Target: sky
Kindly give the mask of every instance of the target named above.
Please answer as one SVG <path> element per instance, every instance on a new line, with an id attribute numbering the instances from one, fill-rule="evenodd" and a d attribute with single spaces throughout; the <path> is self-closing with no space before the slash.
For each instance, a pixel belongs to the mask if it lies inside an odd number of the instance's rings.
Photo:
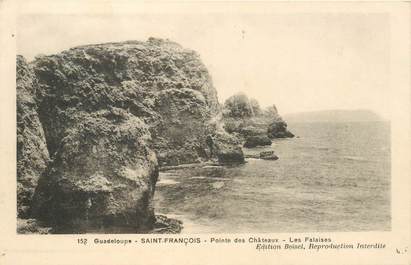
<path id="1" fill-rule="evenodd" d="M 17 53 L 31 60 L 38 54 L 53 54 L 78 45 L 130 40 L 146 40 L 150 37 L 166 38 L 179 43 L 184 47 L 197 51 L 210 72 L 221 102 L 235 93 L 243 92 L 259 101 L 261 106 L 276 105 L 280 114 L 330 109 L 369 109 L 386 118 L 390 117 L 391 106 L 389 81 L 390 63 L 390 38 L 389 17 L 383 14 L 373 13 L 301 13 L 255 14 L 249 13 L 235 14 L 209 13 L 205 14 L 85 15 L 51 15 L 27 14 L 19 17 L 17 25 Z"/>

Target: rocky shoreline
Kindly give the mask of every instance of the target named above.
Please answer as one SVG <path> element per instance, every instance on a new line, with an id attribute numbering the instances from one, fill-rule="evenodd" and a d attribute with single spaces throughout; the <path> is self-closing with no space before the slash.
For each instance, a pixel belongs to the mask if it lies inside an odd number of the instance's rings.
<path id="1" fill-rule="evenodd" d="M 82 233 L 82 231 L 77 231 L 76 228 L 65 228 L 65 229 L 49 227 L 45 226 L 45 224 L 35 219 L 25 219 L 17 218 L 17 233 L 22 234 L 58 234 L 65 233 L 63 231 L 67 231 L 67 229 L 73 233 Z M 156 215 L 154 224 L 152 230 L 142 231 L 130 231 L 134 233 L 161 234 L 176 234 L 180 233 L 184 226 L 182 221 L 164 216 L 165 215 Z M 122 233 L 126 233 L 131 230 L 125 229 Z M 110 233 L 113 232 L 109 230 L 104 232 Z"/>
<path id="2" fill-rule="evenodd" d="M 17 115 L 17 189 L 18 233 L 53 233 L 56 227 L 72 228 L 83 233 L 94 231 L 107 231 L 114 226 L 138 233 L 179 233 L 183 223 L 163 216 L 155 216 L 152 202 L 159 171 L 181 166 L 186 167 L 200 163 L 207 165 L 225 165 L 245 162 L 242 146 L 251 147 L 271 144 L 271 139 L 294 136 L 287 129 L 287 125 L 279 115 L 275 106 L 262 110 L 256 101 L 242 94 L 234 95 L 222 105 L 218 102 L 217 93 L 210 75 L 197 53 L 168 40 L 152 38 L 146 41 L 131 41 L 81 46 L 53 55 L 36 57 L 32 62 L 28 62 L 21 56 L 17 56 L 16 67 Z M 274 154 L 265 154 L 259 158 L 275 160 Z"/>

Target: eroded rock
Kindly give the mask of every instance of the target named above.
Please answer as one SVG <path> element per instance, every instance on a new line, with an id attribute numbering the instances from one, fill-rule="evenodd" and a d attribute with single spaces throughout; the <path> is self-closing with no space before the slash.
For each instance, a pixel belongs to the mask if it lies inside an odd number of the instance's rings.
<path id="1" fill-rule="evenodd" d="M 169 218 L 163 215 L 156 215 L 156 220 L 154 225 L 154 229 L 150 232 L 152 233 L 161 234 L 176 234 L 180 233 L 183 228 L 183 222 L 179 220 L 171 218 Z"/>
<path id="2" fill-rule="evenodd" d="M 52 227 L 46 227 L 44 226 L 35 219 L 23 219 L 17 218 L 17 233 L 22 234 L 48 234 L 52 233 Z"/>
<path id="3" fill-rule="evenodd" d="M 283 121 L 278 121 L 280 122 L 274 122 L 269 125 L 267 129 L 267 131 L 268 137 L 273 138 L 290 138 L 294 137 L 294 133 L 293 135 L 287 128 L 287 123 Z"/>
<path id="4" fill-rule="evenodd" d="M 244 147 L 249 148 L 251 148 L 259 146 L 264 146 L 271 145 L 272 143 L 271 139 L 264 135 L 259 135 L 255 136 L 251 136 L 247 137 L 245 143 L 244 142 Z"/>
<path id="5" fill-rule="evenodd" d="M 244 157 L 243 151 L 242 151 L 241 147 L 232 147 L 220 151 L 217 156 L 218 158 L 218 162 L 221 164 L 232 164 L 243 163 L 245 162 Z"/>
<path id="6" fill-rule="evenodd" d="M 71 226 L 79 232 L 96 231 L 115 224 L 136 231 L 149 231 L 155 223 L 152 201 L 158 170 L 157 163 L 164 165 L 175 165 L 196 162 L 218 156 L 221 161 L 245 161 L 240 148 L 224 140 L 217 143 L 214 152 L 210 151 L 205 138 L 216 131 L 216 123 L 210 122 L 220 111 L 216 91 L 207 70 L 196 53 L 170 41 L 151 38 L 147 42 L 134 41 L 89 45 L 73 48 L 55 55 L 37 57 L 29 66 L 33 72 L 27 82 L 22 82 L 28 89 L 19 89 L 19 80 L 27 76 L 24 71 L 18 71 L 18 136 L 18 152 L 19 190 L 18 203 L 32 216 L 47 224 L 57 228 L 56 232 L 70 231 Z M 29 185 L 22 181 L 32 179 L 36 180 Z M 34 174 L 24 172 L 31 168 Z M 33 199 L 32 193 L 37 184 Z M 29 128 L 23 130 L 22 124 Z M 34 149 L 33 153 L 24 151 Z"/>
<path id="7" fill-rule="evenodd" d="M 277 160 L 279 159 L 278 156 L 275 155 L 274 151 L 262 151 L 264 152 L 260 152 L 259 157 L 260 159 L 269 160 Z"/>
<path id="8" fill-rule="evenodd" d="M 32 70 L 23 57 L 17 56 L 16 67 L 17 121 L 17 204 L 18 216 L 24 218 L 28 217 L 31 203 L 38 180 L 45 170 L 49 159 L 49 155 L 46 144 L 43 128 L 38 116 L 37 109 L 36 95 L 37 91 L 37 82 Z"/>
<path id="9" fill-rule="evenodd" d="M 275 138 L 282 138 L 293 137 L 294 135 L 287 130 L 287 125 L 286 123 L 279 114 L 275 105 L 262 109 L 259 107 L 258 102 L 254 99 L 250 99 L 244 94 L 240 93 L 232 96 L 225 101 L 223 108 L 223 115 L 224 129 L 229 133 L 237 135 L 245 140 L 247 137 L 256 136 L 267 136 L 272 139 Z"/>
<path id="10" fill-rule="evenodd" d="M 67 129 L 47 173 L 40 179 L 33 204 L 33 215 L 38 219 L 56 228 L 56 232 L 60 229 L 64 231 L 71 228 L 78 232 L 84 232 L 99 228 L 109 227 L 113 225 L 135 228 L 135 232 L 151 229 L 154 222 L 154 213 L 152 205 L 152 199 L 158 175 L 157 161 L 154 153 L 148 146 L 150 136 L 147 126 L 138 118 L 122 110 L 100 111 L 94 113 L 78 113 L 76 118 L 79 123 Z"/>
<path id="11" fill-rule="evenodd" d="M 234 136 L 229 134 L 222 130 L 217 130 L 214 136 L 209 135 L 207 138 L 207 143 L 209 147 L 212 158 L 217 158 L 219 164 L 240 164 L 245 162 L 244 155 L 242 149 L 239 145 L 240 143 L 239 139 Z"/>

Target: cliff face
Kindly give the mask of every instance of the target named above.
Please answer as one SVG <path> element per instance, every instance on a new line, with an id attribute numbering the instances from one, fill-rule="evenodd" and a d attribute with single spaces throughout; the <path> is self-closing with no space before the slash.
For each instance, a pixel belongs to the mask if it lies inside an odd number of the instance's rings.
<path id="1" fill-rule="evenodd" d="M 64 135 L 49 167 L 44 177 L 40 179 L 32 206 L 34 216 L 54 227 L 75 227 L 77 231 L 92 231 L 97 227 L 108 229 L 112 224 L 133 228 L 138 232 L 150 228 L 154 221 L 154 212 L 151 203 L 158 175 L 157 162 L 154 152 L 149 148 L 150 135 L 146 126 L 140 119 L 120 109 L 99 110 L 93 113 L 80 113 L 72 118 L 78 121 L 66 129 Z"/>
<path id="2" fill-rule="evenodd" d="M 204 140 L 206 133 L 205 125 L 207 120 L 218 111 L 217 94 L 207 70 L 196 53 L 185 49 L 176 43 L 151 38 L 146 42 L 135 41 L 77 47 L 56 55 L 39 58 L 34 62 L 35 72 L 38 77 L 43 96 L 40 109 L 50 152 L 55 153 L 66 128 L 77 122 L 73 117 L 73 113 L 98 111 L 109 107 L 120 108 L 135 116 L 139 117 L 148 125 L 153 138 L 153 143 L 161 165 L 175 165 L 181 163 L 195 162 L 204 155 Z"/>
<path id="3" fill-rule="evenodd" d="M 42 125 L 41 125 L 37 111 L 37 104 L 35 100 L 37 91 L 37 82 L 32 70 L 23 57 L 18 56 L 16 63 L 16 71 L 17 75 L 16 81 L 17 103 L 17 181 L 17 205 L 19 217 L 27 217 L 29 208 L 38 180 L 45 170 L 49 159 L 49 154 L 46 146 L 46 142 Z"/>
<path id="4" fill-rule="evenodd" d="M 256 142 L 255 139 L 259 138 L 261 143 L 266 143 L 268 139 L 295 137 L 292 133 L 288 131 L 286 123 L 279 114 L 275 105 L 272 106 L 265 109 L 261 109 L 258 103 L 255 99 L 250 99 L 244 94 L 240 93 L 232 96 L 226 100 L 223 106 L 223 115 L 224 129 L 228 132 L 237 136 L 248 142 Z"/>
<path id="5" fill-rule="evenodd" d="M 38 57 L 28 66 L 18 57 L 17 87 L 19 150 L 18 160 L 19 176 L 19 204 L 31 205 L 30 217 L 34 217 L 54 227 L 75 227 L 80 231 L 94 231 L 98 228 L 108 229 L 111 225 L 130 227 L 136 231 L 150 229 L 154 222 L 154 212 L 151 204 L 158 175 L 158 165 L 174 165 L 199 161 L 210 157 L 209 147 L 206 142 L 206 137 L 216 129 L 209 121 L 219 110 L 217 94 L 207 70 L 196 53 L 185 49 L 173 42 L 150 38 L 147 42 L 134 41 L 83 46 L 71 49 L 56 55 Z M 24 119 L 29 114 L 33 119 Z"/>
<path id="6" fill-rule="evenodd" d="M 22 57 L 17 57 L 17 110 L 18 206 L 19 216 L 23 218 L 36 218 L 43 225 L 54 227 L 55 232 L 86 232 L 111 231 L 112 226 L 128 228 L 121 231 L 140 232 L 149 230 L 154 226 L 155 218 L 152 203 L 159 166 L 170 166 L 215 158 L 222 164 L 244 163 L 244 155 L 239 143 L 251 136 L 259 136 L 248 139 L 249 146 L 271 143 L 271 138 L 292 136 L 274 107 L 264 110 L 260 109 L 258 102 L 243 95 L 235 95 L 220 108 L 210 75 L 197 54 L 173 42 L 150 38 L 147 42 L 131 41 L 119 43 L 110 43 L 77 47 L 55 55 L 38 57 L 28 65 Z"/>

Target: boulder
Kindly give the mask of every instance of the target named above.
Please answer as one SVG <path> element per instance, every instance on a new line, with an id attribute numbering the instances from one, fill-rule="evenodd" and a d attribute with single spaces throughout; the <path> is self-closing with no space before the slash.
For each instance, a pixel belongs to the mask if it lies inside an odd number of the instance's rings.
<path id="1" fill-rule="evenodd" d="M 240 164 L 245 162 L 244 155 L 242 150 L 241 147 L 232 147 L 230 148 L 221 149 L 217 154 L 218 162 L 221 164 Z"/>
<path id="2" fill-rule="evenodd" d="M 274 122 L 269 125 L 267 129 L 267 133 L 268 137 L 272 139 L 275 138 L 290 138 L 294 137 L 294 134 L 287 130 L 287 123 L 283 121 L 278 121 L 280 122 Z"/>
<path id="3" fill-rule="evenodd" d="M 218 129 L 214 135 L 209 135 L 206 140 L 208 146 L 211 154 L 211 158 L 217 158 L 219 164 L 237 164 L 245 162 L 244 155 L 242 149 L 239 145 L 240 143 L 238 138 L 228 133 L 221 129 Z"/>
<path id="4" fill-rule="evenodd" d="M 60 145 L 48 170 L 39 181 L 32 207 L 34 217 L 55 228 L 56 233 L 67 231 L 86 232 L 114 225 L 134 228 L 136 232 L 151 229 L 155 219 L 152 204 L 152 199 L 158 175 L 157 161 L 154 153 L 148 146 L 150 136 L 147 126 L 138 118 L 121 110 L 104 111 L 91 114 L 87 113 L 79 113 L 73 118 L 78 121 L 76 125 L 71 127 L 66 130 Z"/>
<path id="5" fill-rule="evenodd" d="M 154 225 L 154 229 L 149 233 L 164 234 L 176 234 L 180 233 L 183 228 L 183 224 L 182 221 L 175 219 L 169 218 L 163 215 L 156 215 L 156 221 Z"/>
<path id="6" fill-rule="evenodd" d="M 259 155 L 260 159 L 269 160 L 278 160 L 279 158 L 274 153 L 274 151 L 263 151 L 262 153 L 261 151 Z"/>
<path id="7" fill-rule="evenodd" d="M 265 146 L 270 145 L 272 144 L 271 139 L 264 135 L 259 135 L 257 136 L 253 136 L 247 137 L 245 142 L 243 146 L 247 148 L 251 148 L 259 146 Z"/>

